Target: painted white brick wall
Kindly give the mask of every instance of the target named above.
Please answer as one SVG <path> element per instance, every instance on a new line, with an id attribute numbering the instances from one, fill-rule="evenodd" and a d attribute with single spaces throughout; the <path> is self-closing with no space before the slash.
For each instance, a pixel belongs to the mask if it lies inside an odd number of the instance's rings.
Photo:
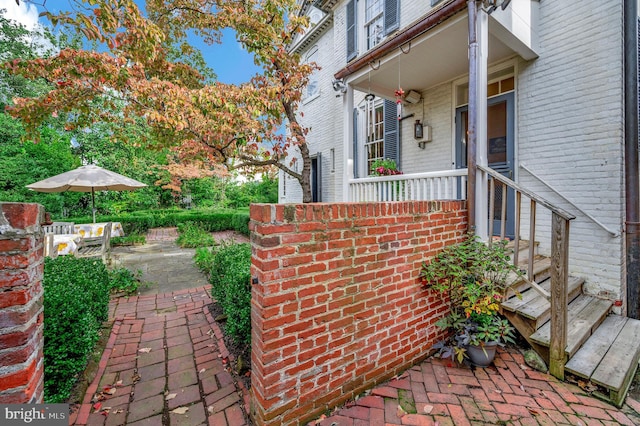
<path id="1" fill-rule="evenodd" d="M 344 173 L 343 160 L 343 128 L 342 99 L 332 88 L 333 75 L 342 64 L 338 50 L 347 51 L 342 43 L 342 47 L 334 45 L 334 28 L 329 28 L 307 51 L 317 46 L 318 50 L 317 64 L 322 68 L 318 70 L 319 96 L 302 101 L 299 110 L 302 114 L 298 116 L 299 122 L 310 129 L 307 138 L 311 155 L 321 153 L 322 201 L 333 201 L 342 199 L 342 177 Z M 298 181 L 290 177 L 285 177 L 283 172 L 280 172 L 280 180 L 286 179 L 286 195 L 283 190 L 283 181 L 279 185 L 279 201 L 283 203 L 302 202 L 302 191 Z M 335 164 L 331 164 L 331 149 L 335 151 Z M 301 57 L 305 58 L 306 52 L 302 52 Z M 300 161 L 299 170 L 303 167 Z"/>
<path id="2" fill-rule="evenodd" d="M 623 170 L 622 7 L 620 3 L 584 0 L 579 2 L 557 1 L 541 2 L 538 31 L 540 57 L 531 61 L 518 60 L 516 71 L 516 164 L 522 162 L 569 199 L 612 229 L 619 230 L 624 216 Z M 313 152 L 323 152 L 323 201 L 341 201 L 343 169 L 343 123 L 342 98 L 336 98 L 331 86 L 332 75 L 346 64 L 345 0 L 334 8 L 334 24 L 317 43 L 321 53 L 320 97 L 302 106 L 305 116 L 303 122 L 311 126 L 309 137 Z M 516 178 L 520 184 L 575 214 L 577 218 L 571 224 L 571 259 L 570 272 L 587 277 L 586 291 L 616 299 L 624 293 L 624 255 L 622 237 L 613 238 L 523 169 L 516 168 Z M 424 91 L 424 122 L 433 127 L 433 140 L 421 150 L 413 138 L 413 120 L 422 117 L 422 105 L 405 105 L 405 114 L 415 113 L 415 117 L 402 122 L 403 145 L 401 169 L 406 173 L 450 169 L 453 164 L 454 107 L 451 82 Z M 401 4 L 401 26 L 405 27 L 430 8 L 428 1 L 409 0 Z M 548 235 L 550 217 L 538 208 L 537 226 L 542 252 L 548 253 L 548 243 L 543 236 Z M 300 201 L 301 195 L 293 188 L 298 184 L 290 178 L 287 182 L 287 194 L 281 201 Z M 330 174 L 329 163 L 331 147 L 335 150 L 335 174 Z M 525 227 L 528 219 L 525 208 Z"/>
<path id="3" fill-rule="evenodd" d="M 518 159 L 566 197 L 612 229 L 619 229 L 624 214 L 623 182 L 622 6 L 620 2 L 589 1 L 576 2 L 543 2 L 540 6 L 539 34 L 540 45 L 539 58 L 529 62 L 521 62 L 519 68 L 517 102 L 517 149 Z M 586 289 L 591 292 L 618 299 L 622 293 L 624 253 L 622 237 L 614 238 L 568 204 L 524 170 L 519 169 L 519 183 L 575 214 L 577 218 L 571 224 L 571 256 L 570 272 L 587 277 Z M 548 217 L 537 217 L 541 235 L 547 234 L 550 222 Z"/>
<path id="4" fill-rule="evenodd" d="M 453 119 L 452 104 L 452 83 L 446 83 L 432 89 L 422 92 L 424 107 L 424 120 L 422 120 L 423 107 L 421 103 L 410 105 L 404 104 L 404 115 L 415 113 L 413 118 L 405 120 L 402 124 L 401 170 L 405 173 L 415 173 L 429 171 L 447 170 L 453 168 L 454 160 L 452 146 L 452 137 L 455 126 Z M 432 141 L 425 144 L 425 148 L 421 149 L 418 145 L 418 141 L 413 138 L 413 127 L 416 119 L 420 119 L 425 124 L 432 126 Z"/>

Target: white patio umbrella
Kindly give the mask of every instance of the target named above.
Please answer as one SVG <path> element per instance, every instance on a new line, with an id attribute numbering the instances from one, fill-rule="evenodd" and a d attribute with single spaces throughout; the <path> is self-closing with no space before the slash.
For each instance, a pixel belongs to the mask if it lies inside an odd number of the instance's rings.
<path id="1" fill-rule="evenodd" d="M 50 193 L 70 191 L 77 192 L 91 192 L 92 196 L 92 203 L 93 221 L 95 224 L 95 191 L 108 190 L 122 191 L 125 190 L 133 190 L 148 186 L 138 181 L 94 165 L 88 165 L 27 185 L 27 188 L 36 191 Z"/>

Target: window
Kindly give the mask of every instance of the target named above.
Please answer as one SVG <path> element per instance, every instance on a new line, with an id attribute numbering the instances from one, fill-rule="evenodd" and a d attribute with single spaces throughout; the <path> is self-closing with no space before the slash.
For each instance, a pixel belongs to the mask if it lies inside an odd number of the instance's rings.
<path id="1" fill-rule="evenodd" d="M 366 133 L 365 150 L 367 157 L 367 169 L 366 174 L 369 175 L 371 170 L 371 165 L 375 160 L 384 159 L 384 107 L 382 102 L 373 100 L 367 101 L 365 109 L 366 127 Z"/>
<path id="2" fill-rule="evenodd" d="M 384 33 L 384 23 L 383 18 L 384 4 L 384 0 L 366 0 L 365 9 L 365 19 L 366 49 L 370 49 L 376 46 L 382 40 Z"/>
<path id="3" fill-rule="evenodd" d="M 316 70 L 309 76 L 309 80 L 305 90 L 305 94 L 304 99 L 307 100 L 316 96 L 319 94 L 318 70 Z M 318 47 L 314 46 L 309 52 L 306 56 L 305 63 L 317 62 L 318 56 Z"/>
<path id="4" fill-rule="evenodd" d="M 358 6 L 357 0 L 350 0 L 346 6 L 346 33 L 347 62 L 357 57 L 359 49 L 369 50 L 377 45 L 387 36 L 399 28 L 400 4 L 400 0 L 365 0 L 363 6 Z M 364 21 L 358 22 L 358 14 L 362 15 L 364 12 Z"/>

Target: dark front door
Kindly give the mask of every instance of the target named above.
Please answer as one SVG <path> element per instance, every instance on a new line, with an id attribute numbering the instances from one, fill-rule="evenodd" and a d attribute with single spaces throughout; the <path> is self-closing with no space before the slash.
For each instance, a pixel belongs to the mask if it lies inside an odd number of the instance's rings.
<path id="1" fill-rule="evenodd" d="M 487 154 L 489 167 L 508 178 L 513 180 L 514 154 L 514 119 L 513 92 L 497 96 L 489 99 L 487 110 Z M 502 204 L 503 197 L 507 196 L 506 223 L 506 237 L 513 238 L 515 234 L 514 227 L 514 195 L 512 190 L 508 190 L 507 194 L 503 194 L 501 185 L 497 185 L 495 191 L 495 199 L 494 210 L 491 214 L 493 222 L 494 235 L 500 235 L 500 227 Z M 468 122 L 468 106 L 456 109 L 456 168 L 467 168 L 467 146 Z"/>

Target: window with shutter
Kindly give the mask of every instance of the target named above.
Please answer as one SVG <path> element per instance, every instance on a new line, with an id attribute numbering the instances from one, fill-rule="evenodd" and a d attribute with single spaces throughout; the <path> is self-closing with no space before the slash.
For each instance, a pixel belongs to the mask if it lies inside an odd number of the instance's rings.
<path id="1" fill-rule="evenodd" d="M 390 100 L 384 100 L 384 158 L 394 160 L 398 166 L 400 166 L 399 139 L 399 126 L 396 103 Z"/>
<path id="2" fill-rule="evenodd" d="M 383 102 L 378 99 L 368 101 L 365 107 L 365 126 L 366 136 L 365 140 L 366 160 L 366 175 L 370 175 L 372 163 L 377 160 L 381 160 L 385 158 L 385 117 L 384 113 L 385 107 Z"/>
<path id="3" fill-rule="evenodd" d="M 358 109 L 354 107 L 353 114 L 353 167 L 354 177 L 357 178 L 359 177 L 359 160 L 358 137 Z"/>
<path id="4" fill-rule="evenodd" d="M 346 22 L 347 44 L 347 61 L 354 59 L 357 55 L 357 30 L 356 23 L 357 19 L 356 12 L 356 0 L 350 0 L 346 7 Z"/>
<path id="5" fill-rule="evenodd" d="M 384 34 L 387 35 L 399 28 L 399 12 L 400 0 L 385 0 L 384 21 L 385 30 L 384 28 Z"/>

